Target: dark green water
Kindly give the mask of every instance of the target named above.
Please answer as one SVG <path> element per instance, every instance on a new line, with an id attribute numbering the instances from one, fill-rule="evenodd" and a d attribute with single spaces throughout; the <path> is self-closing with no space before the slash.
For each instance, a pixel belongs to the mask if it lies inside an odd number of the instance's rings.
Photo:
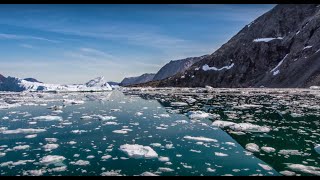
<path id="1" fill-rule="evenodd" d="M 47 95 L 24 98 L 24 96 L 11 98 L 37 104 L 45 104 L 41 106 L 28 106 L 24 105 L 14 108 L 0 110 L 0 155 L 0 172 L 0 176 L 17 175 L 65 175 L 82 176 L 91 175 L 98 176 L 106 172 L 115 171 L 120 175 L 132 176 L 148 172 L 164 176 L 169 175 L 178 175 L 182 176 L 191 175 L 203 175 L 207 176 L 216 175 L 279 175 L 276 171 L 263 169 L 260 165 L 267 164 L 254 156 L 247 154 L 241 144 L 252 140 L 256 141 L 254 136 L 244 137 L 230 136 L 221 129 L 211 126 L 211 122 L 208 118 L 201 121 L 190 121 L 186 115 L 178 113 L 169 114 L 165 104 L 161 103 L 157 100 L 128 95 L 127 97 L 119 91 L 108 93 Z M 128 157 L 125 153 L 119 150 L 120 146 L 125 144 L 136 144 L 150 147 L 160 156 L 169 158 L 168 162 L 159 161 L 158 158 L 152 159 L 136 159 Z M 85 104 L 67 105 L 63 108 L 61 114 L 47 108 L 56 105 L 63 105 L 62 99 L 72 99 L 83 100 Z M 42 158 L 49 155 L 63 156 L 65 160 L 47 165 L 40 163 Z M 27 129 L 45 129 L 45 132 L 22 134 L 8 134 L 8 130 L 15 130 L 20 128 Z M 36 121 L 38 124 L 29 124 L 35 122 L 34 117 L 52 115 L 63 117 L 63 121 Z M 204 137 L 217 140 L 216 142 L 202 142 L 185 139 L 184 136 L 199 137 Z M 100 120 L 94 115 L 113 116 L 117 119 L 105 121 Z M 47 144 L 56 144 L 60 147 L 47 152 L 43 146 Z M 130 129 L 126 134 L 116 134 L 113 130 Z M 272 139 L 264 138 L 257 138 L 263 143 L 267 143 Z M 173 172 L 161 172 L 160 168 L 170 168 Z M 90 120 L 80 119 L 84 115 L 93 116 Z M 80 166 L 73 163 L 83 159 L 84 165 Z M 56 142 L 47 142 L 45 138 L 56 138 Z M 20 150 L 14 147 L 28 145 L 28 148 Z M 112 158 L 105 160 L 101 158 L 109 154 Z M 38 136 L 30 139 L 25 136 L 36 134 Z M 160 143 L 161 147 L 153 147 L 152 143 Z M 63 167 L 60 172 L 52 171 L 58 167 Z M 83 130 L 81 134 L 71 132 L 75 130 Z M 281 143 L 281 139 L 275 138 L 274 143 Z M 218 156 L 214 153 L 222 153 L 228 156 Z M 264 158 L 266 162 L 273 164 L 271 160 Z M 20 162 L 25 160 L 31 160 L 24 164 Z M 1 99 L 6 99 L 5 95 L 1 95 Z M 70 144 L 73 140 L 77 144 Z M 137 111 L 143 114 L 136 115 Z M 276 136 L 271 133 L 271 137 Z M 233 139 L 234 137 L 240 144 Z"/>

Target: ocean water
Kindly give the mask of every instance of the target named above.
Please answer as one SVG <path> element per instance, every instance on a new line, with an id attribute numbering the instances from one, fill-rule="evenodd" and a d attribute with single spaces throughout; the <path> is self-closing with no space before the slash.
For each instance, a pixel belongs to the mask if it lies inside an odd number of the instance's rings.
<path id="1" fill-rule="evenodd" d="M 171 96 L 166 95 L 167 99 L 162 101 L 155 96 L 124 94 L 119 91 L 101 93 L 43 94 L 39 93 L 5 94 L 0 95 L 0 103 L 9 102 L 18 106 L 0 110 L 0 176 L 30 175 L 64 175 L 79 176 L 124 175 L 128 176 L 139 175 L 147 172 L 162 176 L 198 176 L 202 175 L 207 176 L 230 175 L 238 176 L 257 175 L 271 176 L 280 174 L 269 166 L 274 166 L 273 160 L 246 151 L 243 145 L 252 140 L 260 144 L 266 142 L 269 146 L 268 137 L 258 138 L 260 134 L 240 137 L 232 135 L 220 128 L 212 126 L 212 119 L 191 120 L 184 112 L 186 107 L 181 108 L 171 107 L 169 102 L 176 100 Z M 150 158 L 134 158 L 119 149 L 124 144 L 148 146 L 156 152 L 158 157 Z M 187 109 L 199 109 L 211 111 L 217 102 L 201 101 L 198 96 L 199 103 L 188 107 Z M 318 162 L 320 158 L 313 153 L 312 158 Z M 282 142 L 276 138 L 274 142 L 278 144 Z M 216 107 L 216 111 L 224 111 Z M 272 138 L 278 134 L 270 134 Z M 83 120 L 82 116 L 89 116 Z M 55 161 L 52 157 L 58 157 Z"/>

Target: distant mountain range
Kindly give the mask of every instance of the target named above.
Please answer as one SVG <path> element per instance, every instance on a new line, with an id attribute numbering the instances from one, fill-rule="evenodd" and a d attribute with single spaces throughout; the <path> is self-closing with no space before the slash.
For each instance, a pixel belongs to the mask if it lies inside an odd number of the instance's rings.
<path id="1" fill-rule="evenodd" d="M 147 74 L 144 74 L 140 76 L 134 77 L 130 77 L 124 78 L 120 84 L 122 86 L 126 86 L 135 84 L 139 84 L 148 82 L 152 81 L 155 75 L 156 74 L 149 73 L 145 73 Z"/>
<path id="2" fill-rule="evenodd" d="M 173 76 L 179 73 L 181 73 L 185 71 L 189 68 L 195 63 L 199 61 L 208 56 L 209 55 L 203 55 L 205 56 L 197 57 L 191 57 L 184 59 L 176 60 L 172 60 L 164 66 L 155 74 L 144 74 L 140 76 L 134 77 L 130 77 L 124 78 L 124 80 L 119 84 L 122 86 L 126 86 L 138 84 L 145 83 L 152 81 L 162 80 L 169 77 Z"/>
<path id="3" fill-rule="evenodd" d="M 282 4 L 276 6 L 271 10 L 247 25 L 239 32 L 220 48 L 212 54 L 195 63 L 185 71 L 177 73 L 176 75 L 161 80 L 162 76 L 159 80 L 137 85 L 138 86 L 171 87 L 202 87 L 207 86 L 227 88 L 266 87 L 273 88 L 303 88 L 320 85 L 320 5 L 316 4 Z"/>
<path id="4" fill-rule="evenodd" d="M 31 78 L 22 79 L 14 77 L 5 77 L 1 75 L 0 76 L 0 91 L 22 92 L 23 91 L 42 91 L 49 92 L 47 91 L 62 92 L 85 92 L 108 91 L 112 90 L 111 86 L 104 80 L 104 77 L 99 77 L 92 80 L 84 84 L 63 85 L 59 84 L 47 84 L 40 82 L 35 79 Z"/>

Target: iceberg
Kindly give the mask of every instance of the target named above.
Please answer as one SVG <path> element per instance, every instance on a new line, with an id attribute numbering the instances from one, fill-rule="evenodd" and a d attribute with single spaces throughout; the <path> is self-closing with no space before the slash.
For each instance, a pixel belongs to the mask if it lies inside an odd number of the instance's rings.
<path id="1" fill-rule="evenodd" d="M 53 155 L 49 155 L 44 157 L 43 157 L 40 162 L 41 164 L 45 165 L 56 164 L 60 163 L 66 159 L 66 158 L 62 156 Z"/>
<path id="2" fill-rule="evenodd" d="M 143 158 L 147 159 L 158 158 L 158 154 L 150 147 L 148 146 L 144 146 L 135 144 L 129 145 L 131 144 L 127 144 L 120 146 L 119 150 L 123 152 L 129 156 L 131 158 Z"/>

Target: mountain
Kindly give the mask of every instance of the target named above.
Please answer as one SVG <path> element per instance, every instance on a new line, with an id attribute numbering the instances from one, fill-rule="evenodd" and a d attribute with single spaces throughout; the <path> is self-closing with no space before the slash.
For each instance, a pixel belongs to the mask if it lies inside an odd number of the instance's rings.
<path id="1" fill-rule="evenodd" d="M 184 59 L 171 61 L 161 68 L 155 76 L 153 80 L 162 80 L 175 75 L 178 73 L 184 72 L 185 71 L 189 68 L 195 63 L 201 60 L 207 56 L 209 55 L 203 55 L 205 56 L 197 57 L 191 57 Z"/>
<path id="2" fill-rule="evenodd" d="M 110 81 L 107 83 L 111 86 L 117 86 L 121 83 Z"/>
<path id="3" fill-rule="evenodd" d="M 25 78 L 24 80 L 31 82 L 34 82 L 43 83 L 33 78 Z"/>
<path id="4" fill-rule="evenodd" d="M 301 88 L 320 85 L 320 5 L 310 4 L 282 4 L 276 6 L 271 10 L 258 18 L 246 26 L 219 49 L 212 54 L 204 58 L 200 61 L 196 63 L 186 71 L 161 81 L 156 81 L 144 84 L 144 86 L 153 86 L 168 87 L 172 86 L 185 87 L 202 87 L 206 86 L 230 88 L 244 87 L 297 88 Z"/>
<path id="5" fill-rule="evenodd" d="M 0 84 L 0 91 L 10 91 L 14 92 L 31 91 L 41 91 L 68 92 L 77 92 L 98 91 L 108 91 L 112 90 L 112 89 L 108 83 L 104 81 L 104 77 L 99 77 L 88 82 L 84 84 L 67 85 L 53 84 L 47 84 L 43 83 L 26 81 L 26 80 L 9 76 L 1 83 Z"/>
<path id="6" fill-rule="evenodd" d="M 140 76 L 134 77 L 132 77 L 124 78 L 122 82 L 120 84 L 121 86 L 125 86 L 137 84 L 144 83 L 152 81 L 155 75 L 156 74 L 149 73 L 147 73 Z"/>
<path id="7" fill-rule="evenodd" d="M 0 74 L 0 83 L 4 81 L 6 78 L 5 76 L 4 78 L 4 76 Z"/>

